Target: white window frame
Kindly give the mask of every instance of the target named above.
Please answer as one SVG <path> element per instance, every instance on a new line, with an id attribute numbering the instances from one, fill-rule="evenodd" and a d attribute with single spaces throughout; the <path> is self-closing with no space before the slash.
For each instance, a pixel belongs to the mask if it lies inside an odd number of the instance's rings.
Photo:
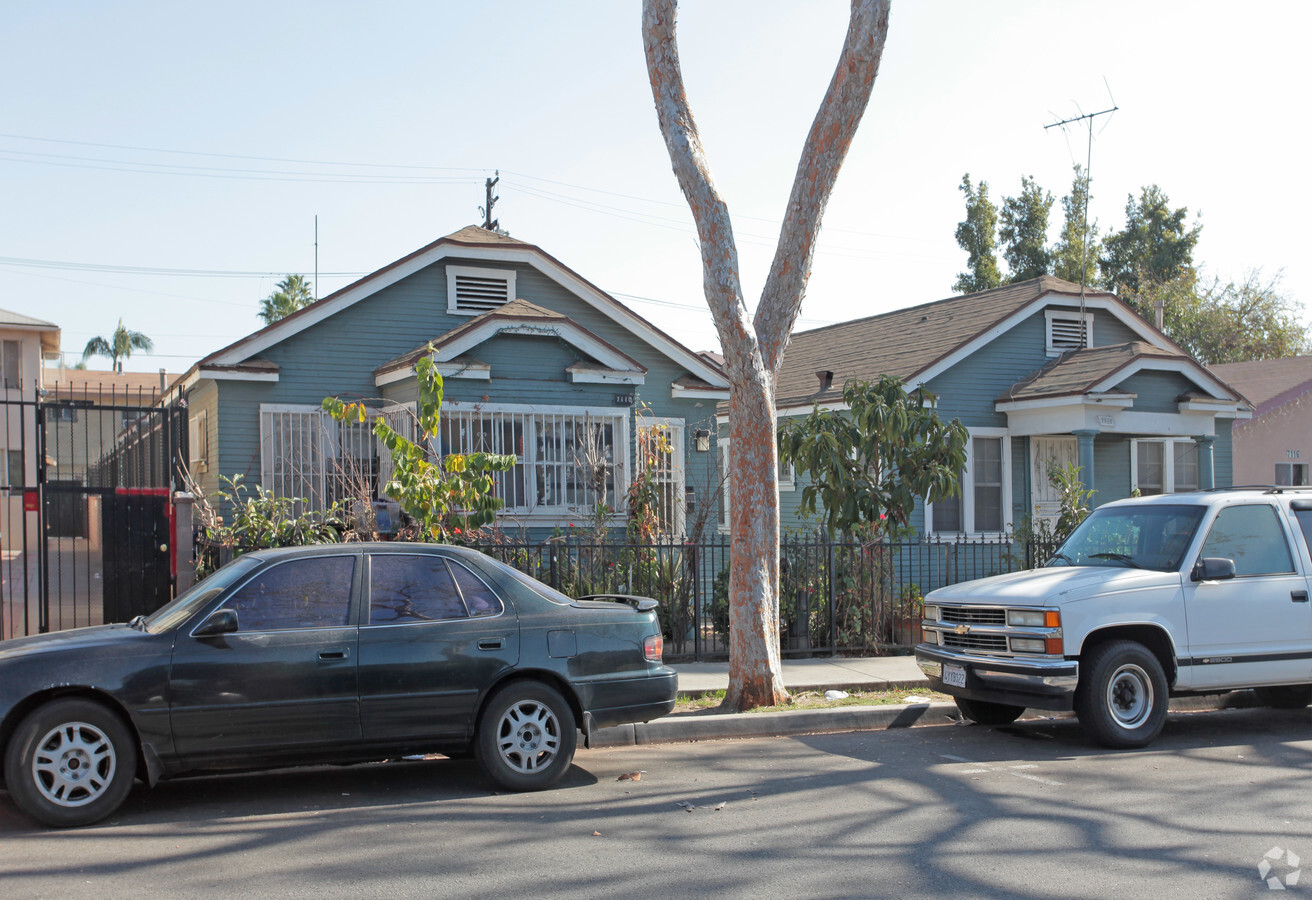
<path id="1" fill-rule="evenodd" d="M 631 434 L 633 426 L 631 412 L 627 407 L 579 407 L 484 403 L 475 404 L 443 403 L 442 417 L 449 424 L 466 417 L 500 417 L 522 427 L 523 454 L 516 448 L 497 447 L 485 448 L 486 452 L 513 453 L 519 457 L 515 472 L 494 474 L 498 497 L 506 498 L 503 486 L 507 477 L 522 479 L 523 496 L 527 502 L 513 505 L 508 500 L 500 515 L 509 515 L 539 524 L 564 524 L 575 522 L 590 512 L 590 505 L 564 503 L 549 505 L 536 504 L 540 467 L 569 465 L 565 460 L 538 460 L 537 431 L 542 419 L 553 418 L 558 420 L 591 418 L 608 422 L 613 425 L 611 452 L 614 469 L 613 481 L 615 494 L 606 499 L 613 510 L 622 510 L 623 493 L 631 482 L 632 463 Z M 464 449 L 451 446 L 452 452 Z"/>
<path id="2" fill-rule="evenodd" d="M 1139 489 L 1138 462 L 1138 450 L 1140 444 L 1163 444 L 1163 493 L 1168 494 L 1197 489 L 1198 487 L 1177 489 L 1175 482 L 1175 461 L 1174 444 L 1198 445 L 1192 437 L 1155 437 L 1151 438 L 1134 439 L 1130 440 L 1130 482 L 1132 491 Z M 1198 480 L 1201 481 L 1201 469 Z"/>
<path id="3" fill-rule="evenodd" d="M 1080 311 L 1072 311 L 1048 309 L 1045 312 L 1045 347 L 1048 357 L 1056 357 L 1075 348 L 1055 345 L 1053 338 L 1053 326 L 1054 320 L 1060 320 L 1077 325 L 1082 317 Z M 1093 347 L 1093 314 L 1086 311 L 1083 315 L 1083 320 L 1085 331 L 1084 348 Z"/>
<path id="4" fill-rule="evenodd" d="M 516 270 L 509 268 L 498 268 L 446 265 L 447 287 L 447 313 L 454 315 L 474 317 L 491 311 L 487 309 L 472 310 L 457 307 L 457 276 L 472 277 L 506 282 L 506 300 L 497 307 L 516 299 Z"/>
<path id="5" fill-rule="evenodd" d="M 208 409 L 191 410 L 189 418 L 189 459 L 188 464 L 192 475 L 208 472 L 210 467 L 210 434 L 208 424 Z"/>
<path id="6" fill-rule="evenodd" d="M 1011 532 L 1015 524 L 1011 521 L 1013 505 L 1011 445 L 1010 434 L 1006 428 L 988 427 L 968 428 L 967 455 L 965 467 L 960 479 L 962 531 L 932 531 L 933 503 L 926 502 L 924 506 L 924 532 L 931 535 L 948 536 L 1000 537 Z M 976 437 L 1000 439 L 1002 488 L 1001 497 L 1002 531 L 982 531 L 975 529 L 974 441 Z"/>
<path id="7" fill-rule="evenodd" d="M 650 417 L 639 423 L 638 428 L 665 427 L 671 450 L 668 467 L 662 467 L 655 474 L 662 496 L 662 501 L 670 511 L 670 527 L 660 532 L 665 537 L 684 536 L 686 529 L 685 488 L 686 484 L 685 457 L 685 422 L 684 418 L 660 417 Z"/>

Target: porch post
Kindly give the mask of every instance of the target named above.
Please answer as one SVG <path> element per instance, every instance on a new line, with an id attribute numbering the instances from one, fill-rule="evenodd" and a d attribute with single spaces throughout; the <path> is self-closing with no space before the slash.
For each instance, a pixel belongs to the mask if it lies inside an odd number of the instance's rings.
<path id="1" fill-rule="evenodd" d="M 1215 440 L 1215 435 L 1202 435 L 1194 438 L 1197 447 L 1198 457 L 1199 483 L 1200 489 L 1210 490 L 1215 488 L 1214 458 L 1213 447 Z"/>
<path id="2" fill-rule="evenodd" d="M 1100 432 L 1096 429 L 1077 429 L 1072 432 L 1078 439 L 1078 464 L 1081 470 L 1081 481 L 1086 489 L 1094 489 L 1095 478 L 1094 467 L 1094 439 Z"/>

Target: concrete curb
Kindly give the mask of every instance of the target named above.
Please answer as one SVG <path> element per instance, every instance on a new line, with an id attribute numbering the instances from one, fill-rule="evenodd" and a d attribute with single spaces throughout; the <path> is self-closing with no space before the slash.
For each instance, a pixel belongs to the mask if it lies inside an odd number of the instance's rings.
<path id="1" fill-rule="evenodd" d="M 932 702 L 875 706 L 852 706 L 759 713 L 670 716 L 649 722 L 598 729 L 593 735 L 593 748 L 807 734 L 879 730 L 926 725 L 941 725 L 960 720 L 955 703 Z M 1172 712 L 1189 712 L 1258 706 L 1251 692 L 1240 691 L 1227 694 L 1172 698 L 1169 708 Z M 1073 713 L 1027 709 L 1021 718 L 1072 717 Z"/>

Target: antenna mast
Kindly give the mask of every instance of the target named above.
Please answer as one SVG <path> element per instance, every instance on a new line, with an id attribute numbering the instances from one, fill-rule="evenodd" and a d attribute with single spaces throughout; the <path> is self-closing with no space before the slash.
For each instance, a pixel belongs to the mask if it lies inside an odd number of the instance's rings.
<path id="1" fill-rule="evenodd" d="M 317 302 L 318 261 L 318 252 L 319 248 L 318 235 L 318 217 L 315 213 L 314 222 L 314 280 L 313 299 Z"/>
<path id="2" fill-rule="evenodd" d="M 1061 127 L 1081 121 L 1088 121 L 1088 139 L 1085 174 L 1085 192 L 1083 216 L 1083 233 L 1082 242 L 1080 296 L 1081 349 L 1087 348 L 1088 335 L 1084 326 L 1086 310 L 1085 296 L 1088 248 L 1088 206 L 1091 193 L 1091 157 L 1093 121 L 1095 117 L 1116 112 L 1119 108 L 1113 100 L 1113 107 L 1104 110 L 1071 118 L 1045 125 L 1045 131 L 1054 127 Z"/>
<path id="3" fill-rule="evenodd" d="M 496 177 L 486 179 L 485 183 L 486 201 L 486 207 L 479 207 L 479 211 L 484 215 L 483 229 L 495 231 L 499 230 L 499 221 L 492 219 L 492 210 L 499 197 L 493 195 L 493 189 L 499 181 L 499 170 L 494 171 Z"/>

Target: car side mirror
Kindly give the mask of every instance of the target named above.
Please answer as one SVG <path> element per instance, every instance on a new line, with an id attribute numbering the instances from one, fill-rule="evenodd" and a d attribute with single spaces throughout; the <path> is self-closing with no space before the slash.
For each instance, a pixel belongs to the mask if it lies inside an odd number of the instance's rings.
<path id="1" fill-rule="evenodd" d="M 1215 581 L 1231 579 L 1235 578 L 1236 574 L 1234 559 L 1210 557 L 1211 558 L 1202 558 L 1195 564 L 1191 576 L 1192 580 L 1196 582 L 1203 581 Z"/>
<path id="2" fill-rule="evenodd" d="M 227 609 L 219 609 L 214 612 L 191 633 L 195 637 L 208 637 L 234 633 L 239 630 L 238 615 L 235 610 Z"/>

